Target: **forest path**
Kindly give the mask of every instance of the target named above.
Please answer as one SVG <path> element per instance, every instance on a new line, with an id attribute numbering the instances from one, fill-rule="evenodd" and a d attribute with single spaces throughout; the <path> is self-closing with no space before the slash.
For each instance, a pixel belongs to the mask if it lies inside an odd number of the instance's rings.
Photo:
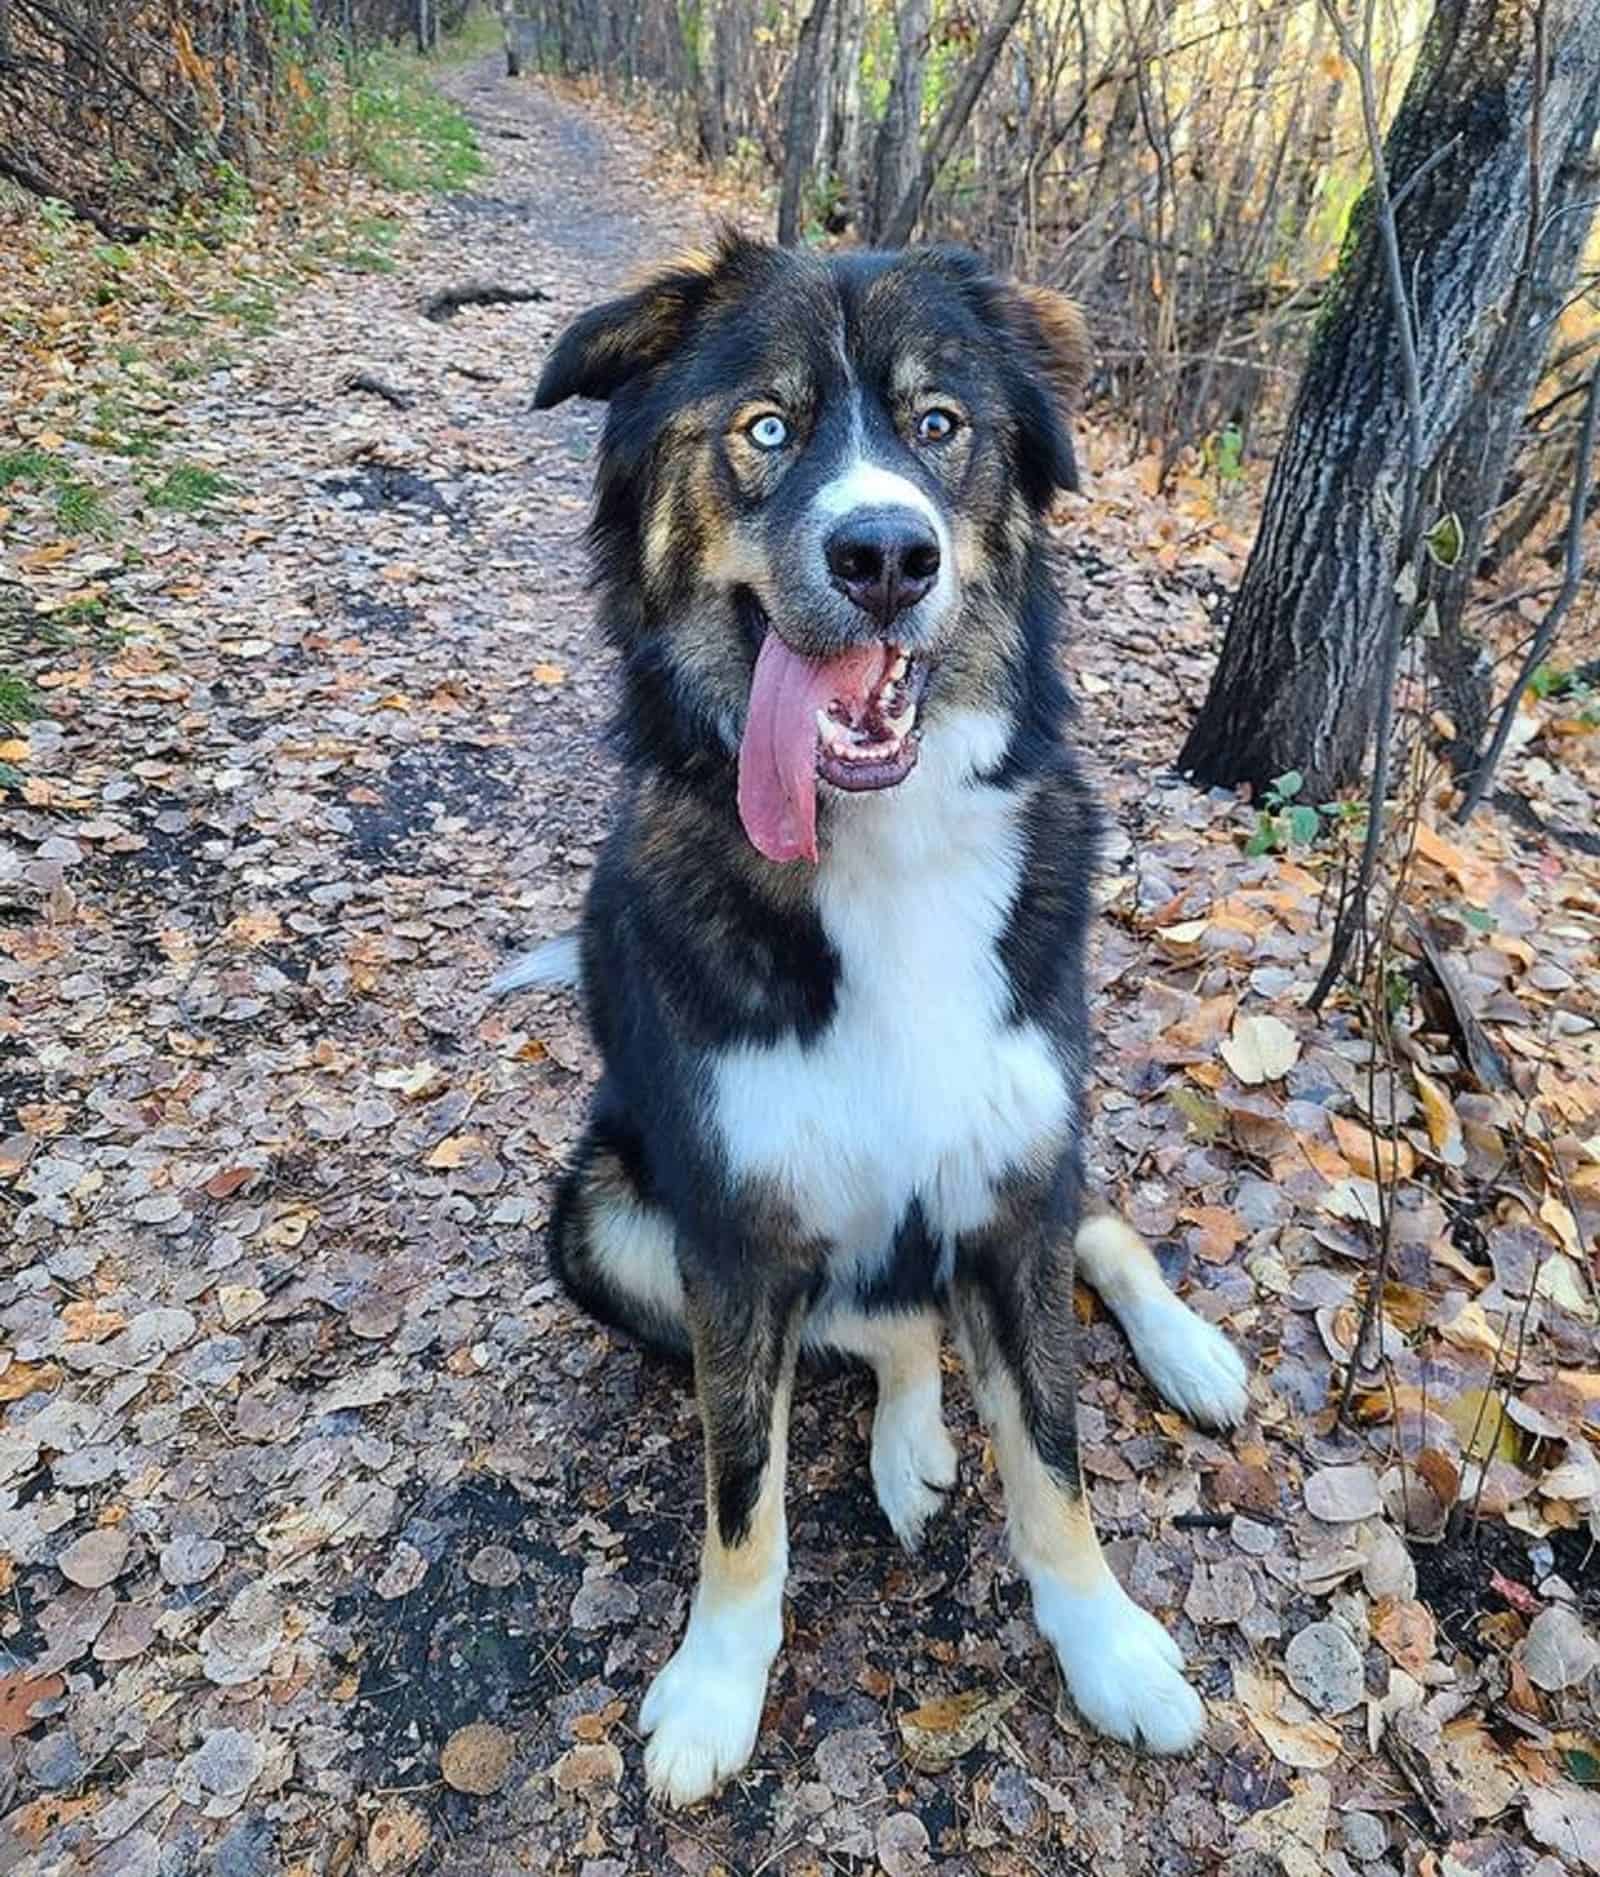
<path id="1" fill-rule="evenodd" d="M 696 1411 L 680 1379 L 615 1344 L 557 1298 L 538 1248 L 554 1175 L 581 1124 L 591 1056 L 570 998 L 540 994 L 489 1009 L 482 990 L 504 950 L 571 922 L 607 821 L 612 769 L 601 739 L 613 663 L 593 633 L 581 548 L 599 416 L 586 406 L 533 415 L 530 391 L 552 334 L 639 264 L 706 229 L 686 181 L 613 112 L 482 64 L 446 80 L 476 122 L 492 173 L 406 221 L 390 273 L 328 272 L 285 305 L 275 330 L 188 391 L 169 414 L 192 458 L 225 473 L 238 493 L 225 515 L 162 523 L 121 583 L 150 626 L 114 658 L 62 668 L 55 717 L 33 727 L 37 771 L 64 791 L 18 822 L 32 856 L 11 881 L 45 906 L 12 951 L 19 1134 L 5 1145 L 24 1200 L 0 1315 L 13 1343 L 0 1445 L 0 1556 L 11 1551 L 0 1673 L 57 1709 L 0 1755 L 1 1867 L 246 1877 L 433 1868 L 465 1873 L 1027 1872 L 1092 1866 L 1100 1877 L 1209 1870 L 1225 1844 L 1341 1860 L 1331 1795 L 1361 1811 L 1369 1856 L 1407 1793 L 1348 1721 L 1281 1724 L 1311 1773 L 1275 1761 L 1243 1720 L 1241 1675 L 1318 1612 L 1301 1574 L 1322 1557 L 1321 1588 L 1350 1578 L 1382 1523 L 1312 1520 L 1297 1487 L 1327 1454 L 1305 1418 L 1329 1388 L 1329 1360 L 1312 1314 L 1349 1306 L 1350 1265 L 1316 1267 L 1262 1335 L 1277 1357 L 1267 1421 L 1232 1448 L 1161 1419 L 1103 1318 L 1085 1335 L 1084 1449 L 1102 1528 L 1133 1591 L 1178 1626 L 1218 1714 L 1207 1750 L 1179 1765 L 1136 1759 L 1056 1714 L 1057 1679 L 1005 1557 L 997 1489 L 959 1381 L 951 1389 L 964 1479 L 918 1560 L 902 1557 L 870 1497 L 861 1378 L 809 1381 L 794 1412 L 790 1630 L 753 1768 L 716 1804 L 674 1821 L 644 1802 L 637 1699 L 683 1621 L 701 1498 Z M 1258 1158 L 1239 1161 L 1187 1110 L 1152 1098 L 1181 1062 L 1211 1061 L 1245 972 L 1256 997 L 1284 996 L 1316 945 L 1315 884 L 1239 858 L 1231 811 L 1151 774 L 1204 670 L 1210 634 L 1187 572 L 1122 551 L 1148 523 L 1109 497 L 1066 557 L 1087 737 L 1118 813 L 1095 999 L 1102 1040 L 1101 1158 L 1142 1226 L 1198 1249 L 1205 1308 L 1248 1340 L 1262 1325 L 1245 1256 L 1272 1253 L 1299 1189 L 1265 1170 L 1266 1097 L 1244 1097 Z M 966 1756 L 937 1774 L 911 1770 L 898 1719 L 946 1694 L 968 1705 L 923 1717 Z M 544 301 L 425 319 L 430 294 L 476 277 L 541 290 Z M 1206 963 L 1187 908 L 1233 888 L 1230 941 Z M 1356 1081 L 1348 1061 L 1307 1049 L 1304 1106 Z M 402 394 L 404 410 L 346 386 L 363 371 Z"/>

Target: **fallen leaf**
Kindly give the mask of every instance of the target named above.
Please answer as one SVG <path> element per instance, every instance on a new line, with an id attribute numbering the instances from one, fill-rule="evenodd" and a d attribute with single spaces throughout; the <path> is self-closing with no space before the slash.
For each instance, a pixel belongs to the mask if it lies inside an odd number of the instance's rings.
<path id="1" fill-rule="evenodd" d="M 1249 1086 L 1283 1078 L 1297 1061 L 1300 1053 L 1300 1039 L 1280 1019 L 1270 1016 L 1239 1016 L 1235 1020 L 1230 1037 L 1220 1045 L 1220 1054 L 1238 1079 Z"/>
<path id="2" fill-rule="evenodd" d="M 30 1710 L 38 1703 L 53 1699 L 64 1691 L 65 1683 L 60 1675 L 49 1675 L 35 1678 L 27 1671 L 19 1671 L 0 1679 L 0 1738 L 14 1738 L 36 1725 Z"/>
<path id="3" fill-rule="evenodd" d="M 1348 1633 L 1337 1623 L 1319 1620 L 1301 1629 L 1289 1642 L 1284 1659 L 1286 1675 L 1295 1692 L 1319 1712 L 1333 1717 L 1348 1711 L 1360 1702 L 1364 1689 L 1362 1657 Z"/>
<path id="4" fill-rule="evenodd" d="M 126 1566 L 132 1538 L 126 1527 L 116 1526 L 96 1528 L 70 1544 L 57 1559 L 59 1569 L 70 1582 L 87 1589 L 99 1589 L 112 1582 Z"/>
<path id="5" fill-rule="evenodd" d="M 459 1729 L 446 1741 L 440 1755 L 440 1771 L 447 1784 L 456 1790 L 478 1796 L 487 1796 L 499 1790 L 509 1775 L 515 1751 L 513 1737 L 502 1728 L 479 1721 Z"/>
<path id="6" fill-rule="evenodd" d="M 1413 1065 L 1412 1073 L 1430 1140 L 1438 1156 L 1446 1165 L 1457 1167 L 1463 1165 L 1466 1157 L 1460 1121 L 1450 1096 L 1441 1084 Z"/>
<path id="7" fill-rule="evenodd" d="M 1539 1216 L 1554 1232 L 1566 1251 L 1580 1259 L 1583 1254 L 1583 1244 L 1572 1212 L 1562 1199 L 1553 1194 L 1548 1194 L 1539 1206 Z"/>
<path id="8" fill-rule="evenodd" d="M 483 1156 L 485 1144 L 481 1136 L 472 1133 L 447 1137 L 439 1142 L 426 1157 L 424 1165 L 437 1170 L 455 1170 Z"/>
<path id="9" fill-rule="evenodd" d="M 558 1790 L 570 1794 L 614 1789 L 620 1783 L 624 1770 L 621 1752 L 610 1742 L 576 1744 L 556 1761 L 552 1776 Z"/>
<path id="10" fill-rule="evenodd" d="M 0 1375 L 0 1402 L 16 1401 L 34 1393 L 54 1388 L 61 1380 L 62 1370 L 54 1363 L 34 1363 L 14 1361 Z"/>
<path id="11" fill-rule="evenodd" d="M 984 1741 L 995 1726 L 1020 1698 L 1020 1689 L 1011 1688 L 991 1695 L 979 1689 L 937 1698 L 898 1716 L 898 1727 L 909 1759 L 918 1770 L 931 1773 L 945 1769 Z"/>
<path id="12" fill-rule="evenodd" d="M 418 1099 L 435 1089 L 444 1079 L 442 1071 L 438 1065 L 424 1058 L 406 1067 L 377 1071 L 372 1079 L 379 1088 L 403 1094 L 410 1099 Z"/>
<path id="13" fill-rule="evenodd" d="M 369 1828 L 366 1843 L 367 1862 L 374 1874 L 406 1870 L 426 1849 L 430 1840 L 430 1828 L 426 1816 L 416 1807 L 402 1800 L 391 1800 L 378 1811 Z"/>
<path id="14" fill-rule="evenodd" d="M 1333 1115 L 1330 1120 L 1333 1133 L 1341 1154 L 1358 1175 L 1367 1179 L 1381 1178 L 1387 1183 L 1410 1178 L 1415 1170 L 1415 1152 L 1403 1137 L 1375 1136 L 1368 1127 L 1347 1117 Z"/>
<path id="15" fill-rule="evenodd" d="M 1371 1612 L 1370 1625 L 1373 1638 L 1397 1664 L 1416 1675 L 1433 1659 L 1436 1645 L 1436 1626 L 1432 1611 L 1415 1599 L 1385 1595 L 1377 1600 Z"/>
<path id="16" fill-rule="evenodd" d="M 1305 1483 L 1305 1500 L 1307 1508 L 1313 1515 L 1328 1522 L 1352 1522 L 1372 1516 L 1381 1509 L 1377 1478 L 1370 1467 L 1358 1464 L 1323 1468 L 1309 1476 Z"/>
<path id="17" fill-rule="evenodd" d="M 242 1188 L 260 1173 L 260 1168 L 248 1166 L 236 1166 L 219 1171 L 204 1183 L 202 1190 L 207 1196 L 217 1200 L 226 1199 Z"/>
<path id="18" fill-rule="evenodd" d="M 83 1300 L 67 1305 L 62 1312 L 62 1320 L 70 1341 L 76 1343 L 99 1343 L 124 1328 L 127 1320 L 122 1313 L 112 1309 L 103 1308 L 88 1300 Z"/>
<path id="19" fill-rule="evenodd" d="M 1543 1610 L 1534 1620 L 1521 1647 L 1521 1659 L 1531 1681 L 1548 1692 L 1557 1692 L 1584 1682 L 1600 1663 L 1600 1647 L 1575 1611 L 1565 1605 L 1553 1605 Z"/>
<path id="20" fill-rule="evenodd" d="M 1563 1782 L 1549 1787 L 1537 1787 L 1527 1791 L 1524 1802 L 1527 1825 L 1534 1839 L 1569 1862 L 1574 1860 L 1588 1870 L 1600 1874 L 1600 1792 Z"/>
<path id="21" fill-rule="evenodd" d="M 1333 1764 L 1340 1756 L 1341 1738 L 1337 1730 L 1299 1703 L 1279 1681 L 1241 1665 L 1234 1666 L 1234 1694 L 1249 1721 L 1275 1758 L 1285 1765 L 1306 1770 L 1320 1770 Z"/>

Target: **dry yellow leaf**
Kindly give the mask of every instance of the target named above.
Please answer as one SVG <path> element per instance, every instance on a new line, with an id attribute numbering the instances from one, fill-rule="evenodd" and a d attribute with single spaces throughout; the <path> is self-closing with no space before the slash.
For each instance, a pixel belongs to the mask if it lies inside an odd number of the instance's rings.
<path id="1" fill-rule="evenodd" d="M 255 909 L 241 914 L 230 922 L 226 933 L 236 941 L 249 946 L 256 946 L 278 939 L 282 934 L 282 925 L 279 915 L 271 909 Z"/>
<path id="2" fill-rule="evenodd" d="M 62 1371 L 56 1364 L 13 1361 L 0 1375 L 0 1401 L 15 1401 L 34 1393 L 53 1388 L 61 1379 Z"/>
<path id="3" fill-rule="evenodd" d="M 91 1301 L 83 1300 L 67 1305 L 62 1312 L 63 1323 L 70 1341 L 76 1343 L 97 1343 L 125 1328 L 126 1317 L 116 1310 L 103 1308 Z"/>
<path id="4" fill-rule="evenodd" d="M 1250 1722 L 1277 1760 L 1286 1765 L 1307 1770 L 1317 1770 L 1331 1765 L 1340 1757 L 1340 1733 L 1309 1710 L 1281 1684 L 1266 1675 L 1238 1665 L 1234 1671 L 1234 1693 Z"/>
<path id="5" fill-rule="evenodd" d="M 481 1137 L 474 1134 L 464 1134 L 446 1137 L 426 1156 L 425 1163 L 430 1169 L 453 1170 L 481 1157 L 484 1151 L 484 1143 Z"/>
<path id="6" fill-rule="evenodd" d="M 1552 1194 L 1546 1196 L 1539 1208 L 1539 1217 L 1555 1234 L 1567 1251 L 1578 1257 L 1582 1256 L 1582 1243 L 1572 1212 L 1560 1198 Z"/>
<path id="7" fill-rule="evenodd" d="M 424 1058 L 406 1067 L 379 1071 L 374 1074 L 374 1081 L 379 1088 L 403 1094 L 411 1099 L 418 1099 L 435 1089 L 444 1079 L 442 1070 L 434 1063 Z"/>
<path id="8" fill-rule="evenodd" d="M 1449 1095 L 1442 1085 L 1419 1069 L 1413 1067 L 1413 1076 L 1430 1139 L 1438 1156 L 1446 1165 L 1458 1166 L 1464 1163 L 1465 1154 L 1460 1121 Z"/>
<path id="9" fill-rule="evenodd" d="M 541 662 L 533 666 L 531 674 L 535 682 L 547 686 L 556 686 L 562 684 L 566 677 L 566 670 L 557 664 Z"/>
<path id="10" fill-rule="evenodd" d="M 1330 1121 L 1341 1155 L 1360 1176 L 1370 1179 L 1381 1178 L 1389 1182 L 1410 1178 L 1415 1170 L 1415 1154 L 1409 1143 L 1402 1138 L 1375 1137 L 1368 1127 L 1347 1117 L 1333 1116 Z"/>

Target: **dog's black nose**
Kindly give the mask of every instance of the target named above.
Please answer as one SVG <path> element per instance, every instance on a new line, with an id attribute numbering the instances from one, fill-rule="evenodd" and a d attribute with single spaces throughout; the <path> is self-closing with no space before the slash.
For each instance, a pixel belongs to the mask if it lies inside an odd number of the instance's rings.
<path id="1" fill-rule="evenodd" d="M 938 538 L 930 522 L 910 507 L 858 509 L 834 526 L 823 547 L 834 586 L 884 628 L 933 590 L 942 561 Z"/>

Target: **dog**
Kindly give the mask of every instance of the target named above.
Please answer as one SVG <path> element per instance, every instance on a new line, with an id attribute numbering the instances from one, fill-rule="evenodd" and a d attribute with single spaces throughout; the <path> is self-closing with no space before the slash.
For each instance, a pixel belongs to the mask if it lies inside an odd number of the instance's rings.
<path id="1" fill-rule="evenodd" d="M 1000 1465 L 1012 1550 L 1077 1710 L 1100 1732 L 1163 1753 L 1191 1747 L 1204 1715 L 1169 1633 L 1126 1595 L 1102 1558 L 1079 1475 L 1072 1358 L 1074 1266 L 1119 1321 L 1156 1391 L 1199 1424 L 1230 1426 L 1246 1409 L 1246 1370 L 1226 1338 L 1176 1299 L 1138 1235 L 1083 1199 L 1082 1094 L 1089 1041 L 1084 958 L 1098 813 L 1069 745 L 1045 515 L 1078 478 L 1068 419 L 1090 363 L 1083 318 L 1064 296 L 992 277 L 972 255 L 946 247 L 817 256 L 729 233 L 577 319 L 555 343 L 534 396 L 540 410 L 574 397 L 608 401 L 590 536 L 604 628 L 620 655 L 625 798 L 592 880 L 581 927 L 502 975 L 498 990 L 580 978 L 604 1073 L 551 1217 L 549 1257 L 567 1292 L 600 1320 L 692 1362 L 705 1439 L 706 1534 L 686 1633 L 641 1706 L 648 1787 L 674 1807 L 700 1800 L 749 1761 L 783 1626 L 786 1437 L 796 1364 L 803 1351 L 844 1352 L 876 1375 L 870 1473 L 887 1524 L 912 1549 L 958 1476 L 941 1410 L 941 1330 L 951 1324 Z"/>

